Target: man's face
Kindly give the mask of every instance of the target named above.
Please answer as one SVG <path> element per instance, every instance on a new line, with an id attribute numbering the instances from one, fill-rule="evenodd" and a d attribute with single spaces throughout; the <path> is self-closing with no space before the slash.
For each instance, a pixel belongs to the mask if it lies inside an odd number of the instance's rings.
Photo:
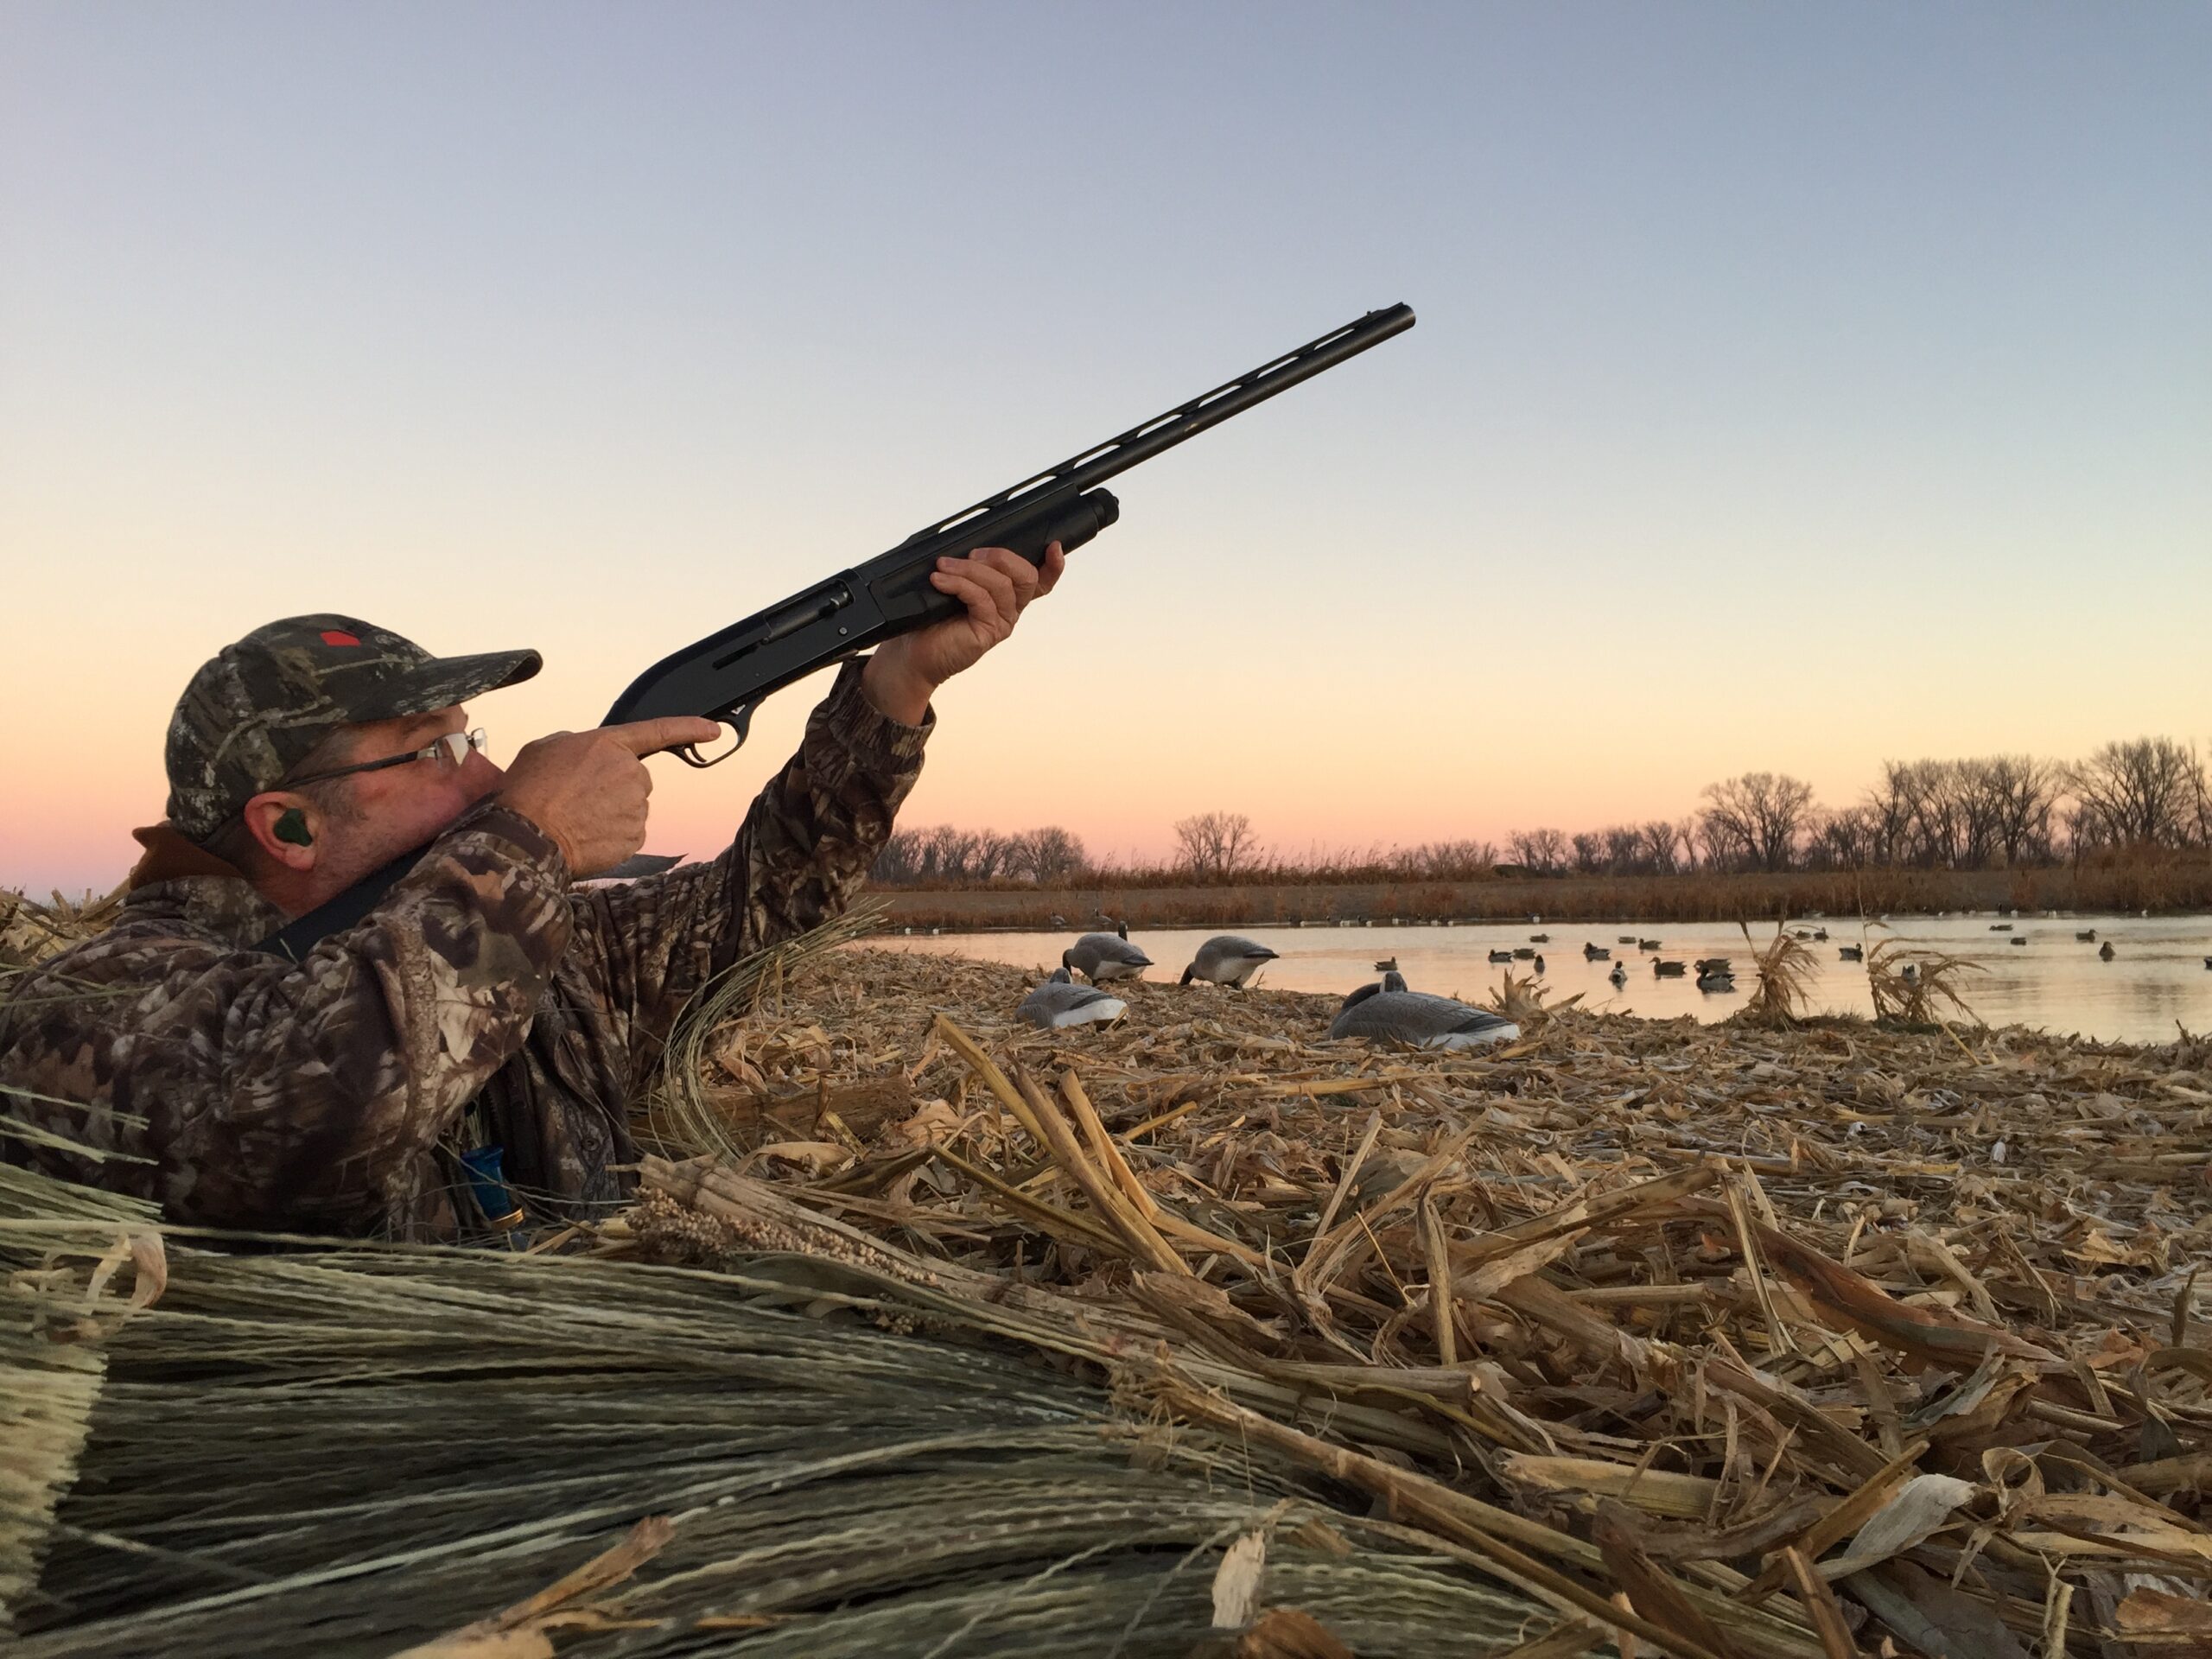
<path id="1" fill-rule="evenodd" d="M 428 842 L 474 805 L 496 791 L 504 777 L 502 769 L 473 749 L 457 767 L 443 759 L 416 759 L 404 765 L 358 772 L 310 789 L 326 806 L 317 836 L 317 870 L 349 885 L 401 854 Z M 361 764 L 426 748 L 442 735 L 467 730 L 466 710 L 458 706 L 430 713 L 351 727 L 344 753 L 332 758 L 330 766 Z"/>

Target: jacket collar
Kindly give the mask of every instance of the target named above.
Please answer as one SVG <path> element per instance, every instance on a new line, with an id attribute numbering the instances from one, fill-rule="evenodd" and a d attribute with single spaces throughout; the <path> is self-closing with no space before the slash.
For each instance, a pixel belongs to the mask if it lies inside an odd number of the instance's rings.
<path id="1" fill-rule="evenodd" d="M 238 868 L 188 840 L 166 822 L 131 832 L 145 851 L 127 879 L 126 912 L 132 920 L 171 919 L 216 936 L 240 947 L 254 945 L 285 924 L 286 915 L 258 893 Z"/>

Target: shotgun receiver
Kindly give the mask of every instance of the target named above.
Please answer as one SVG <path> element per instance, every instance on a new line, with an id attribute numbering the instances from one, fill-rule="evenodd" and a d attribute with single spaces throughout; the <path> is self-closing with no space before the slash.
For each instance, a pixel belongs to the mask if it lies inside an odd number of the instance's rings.
<path id="1" fill-rule="evenodd" d="M 738 744 L 709 760 L 689 745 L 674 752 L 696 767 L 715 764 L 743 744 L 753 711 L 769 695 L 826 665 L 961 611 L 960 601 L 935 590 L 929 579 L 940 556 L 963 556 L 977 548 L 1004 547 L 1039 566 L 1052 541 L 1071 551 L 1116 522 L 1121 509 L 1115 495 L 1098 486 L 1117 474 L 1413 326 L 1414 314 L 1403 303 L 1370 314 L 918 532 L 892 550 L 702 639 L 648 668 L 620 696 L 602 723 L 610 725 L 672 715 L 700 715 L 729 724 Z"/>
<path id="2" fill-rule="evenodd" d="M 1370 314 L 915 534 L 895 548 L 713 634 L 645 670 L 617 699 L 602 725 L 673 715 L 699 715 L 732 726 L 738 743 L 711 760 L 688 745 L 674 752 L 695 767 L 712 766 L 743 744 L 753 713 L 768 696 L 825 665 L 956 613 L 963 606 L 929 585 L 936 561 L 986 547 L 1005 547 L 1039 566 L 1052 541 L 1072 550 L 1117 521 L 1119 501 L 1100 485 L 1122 472 L 1414 325 L 1415 314 L 1402 303 Z M 420 848 L 401 856 L 261 942 L 257 948 L 299 959 L 321 939 L 357 924 L 418 861 Z M 641 854 L 606 875 L 649 874 L 676 861 Z"/>

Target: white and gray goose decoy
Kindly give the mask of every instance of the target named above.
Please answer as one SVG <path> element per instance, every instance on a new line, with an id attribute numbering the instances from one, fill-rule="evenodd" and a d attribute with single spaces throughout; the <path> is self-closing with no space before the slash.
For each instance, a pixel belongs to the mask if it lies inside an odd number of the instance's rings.
<path id="1" fill-rule="evenodd" d="M 1073 983 L 1069 969 L 1063 967 L 1028 994 L 1017 1007 L 1020 1017 L 1041 1029 L 1055 1029 L 1114 1020 L 1128 1011 L 1126 1001 L 1095 987 Z"/>
<path id="2" fill-rule="evenodd" d="M 1379 983 L 1363 986 L 1348 995 L 1326 1034 L 1332 1039 L 1359 1038 L 1439 1049 L 1471 1049 L 1510 1041 L 1521 1035 L 1517 1025 L 1498 1014 L 1442 996 L 1409 991 L 1402 975 L 1390 973 Z"/>
<path id="3" fill-rule="evenodd" d="M 1063 956 L 1063 968 L 1080 973 L 1095 984 L 1122 978 L 1135 978 L 1154 963 L 1147 955 L 1128 941 L 1126 923 L 1122 923 L 1114 933 L 1096 932 L 1084 934 Z"/>
<path id="4" fill-rule="evenodd" d="M 1278 952 L 1241 936 L 1222 935 L 1209 938 L 1198 947 L 1190 965 L 1184 970 L 1179 983 L 1188 986 L 1194 978 L 1242 989 L 1252 974 L 1266 963 L 1278 958 Z"/>

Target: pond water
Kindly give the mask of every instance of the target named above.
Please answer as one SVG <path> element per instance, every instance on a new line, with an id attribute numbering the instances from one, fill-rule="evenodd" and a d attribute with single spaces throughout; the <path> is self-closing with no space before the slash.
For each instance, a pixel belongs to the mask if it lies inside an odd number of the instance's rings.
<path id="1" fill-rule="evenodd" d="M 1156 963 L 1147 979 L 1174 982 L 1199 943 L 1217 931 L 1235 931 L 1281 953 L 1254 982 L 1280 988 L 1339 994 L 1376 979 L 1376 962 L 1393 957 L 1412 987 L 1484 1002 L 1505 970 L 1486 960 L 1490 950 L 1529 946 L 1532 934 L 1545 933 L 1543 982 L 1555 998 L 1583 992 L 1583 1007 L 1655 1018 L 1723 1019 L 1742 1006 L 1751 988 L 1751 949 L 1734 924 L 1526 923 L 1134 931 L 1132 938 Z M 1810 944 L 1820 962 L 1813 1012 L 1872 1013 L 1864 968 L 1839 959 L 1839 946 L 1888 938 L 1965 958 L 1978 966 L 1955 981 L 1974 1014 L 1993 1026 L 2015 1023 L 2106 1040 L 2158 1043 L 2173 1039 L 2178 1023 L 2194 1033 L 2212 1028 L 2212 916 L 1999 915 L 1984 913 L 1897 918 L 1883 925 L 1813 918 L 1792 927 L 1826 927 L 1829 940 Z M 1006 931 L 888 938 L 889 944 L 1027 966 L 1055 967 L 1074 933 Z M 1734 993 L 1700 993 L 1691 977 L 1656 979 L 1650 953 L 1618 939 L 1637 932 L 1662 941 L 1661 957 L 1686 963 L 1713 956 L 1732 957 L 1738 975 Z M 1618 991 L 1607 978 L 1615 961 L 1625 965 L 1628 982 Z M 1612 961 L 1586 961 L 1585 941 L 1611 951 Z M 1772 923 L 1753 925 L 1752 939 L 1763 944 L 1772 938 Z M 2101 960 L 2099 945 L 2111 941 L 2115 959 Z M 2098 942 L 2079 942 L 2075 934 L 2093 928 Z M 1534 964 L 1521 960 L 1512 969 L 1524 976 Z"/>

